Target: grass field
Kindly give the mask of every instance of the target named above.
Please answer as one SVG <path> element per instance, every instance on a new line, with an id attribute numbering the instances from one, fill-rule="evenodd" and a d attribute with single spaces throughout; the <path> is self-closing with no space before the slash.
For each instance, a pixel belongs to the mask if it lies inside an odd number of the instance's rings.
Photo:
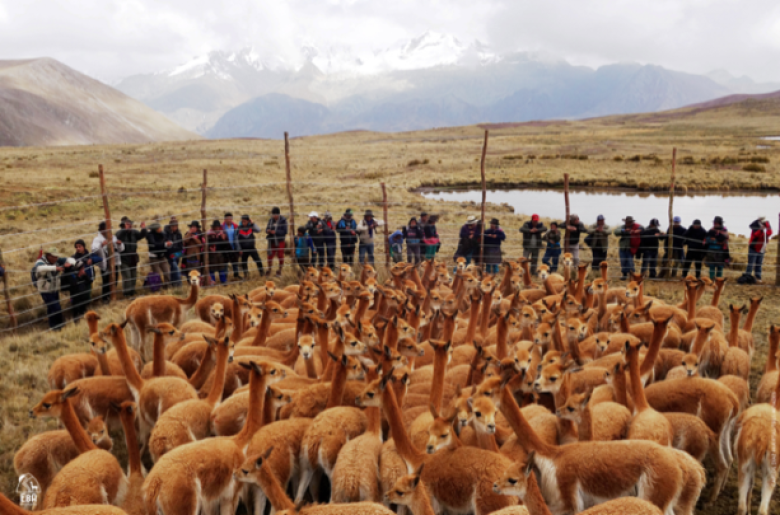
<path id="1" fill-rule="evenodd" d="M 12 467 L 13 453 L 29 435 L 54 427 L 52 422 L 28 420 L 27 411 L 47 389 L 46 371 L 55 358 L 65 353 L 86 351 L 86 326 L 69 326 L 60 333 L 50 333 L 34 321 L 41 317 L 40 299 L 29 286 L 29 270 L 40 247 L 54 245 L 71 255 L 73 242 L 80 236 L 89 243 L 103 214 L 96 173 L 98 164 L 105 165 L 113 222 L 128 214 L 138 223 L 177 215 L 181 222 L 200 218 L 202 169 L 209 169 L 208 185 L 217 188 L 208 192 L 208 219 L 220 218 L 225 211 L 250 214 L 262 225 L 272 205 L 280 205 L 287 215 L 283 143 L 277 140 L 231 140 L 181 143 L 43 148 L 0 148 L 0 248 L 9 271 L 10 293 L 21 324 L 31 324 L 14 337 L 0 332 L 0 475 L 0 490 L 11 495 L 17 486 Z M 777 135 L 780 103 L 752 102 L 713 110 L 613 117 L 583 121 L 491 126 L 486 173 L 489 185 L 561 185 L 564 173 L 570 174 L 572 185 L 662 190 L 669 187 L 671 148 L 678 148 L 677 187 L 684 191 L 764 190 L 776 195 L 780 188 L 780 142 L 764 141 L 759 137 Z M 477 126 L 393 134 L 354 132 L 290 140 L 296 225 L 302 225 L 309 210 L 331 211 L 337 219 L 346 207 L 382 214 L 381 181 L 387 184 L 390 229 L 395 228 L 423 210 L 441 215 L 439 229 L 445 243 L 442 258 L 452 256 L 458 228 L 468 214 L 479 214 L 477 204 L 430 201 L 413 192 L 419 186 L 477 185 L 483 128 Z M 751 379 L 755 386 L 765 363 L 767 324 L 780 322 L 780 291 L 770 287 L 744 287 L 729 283 L 720 306 L 747 303 L 753 295 L 766 297 L 755 326 L 758 348 Z M 487 214 L 500 217 L 512 240 L 506 244 L 507 259 L 520 256 L 519 237 L 513 236 L 526 213 L 515 213 L 508 206 L 490 205 Z M 716 507 L 705 513 L 733 513 L 736 508 L 735 472 Z M 651 283 L 648 293 L 667 299 L 680 298 L 679 284 Z M 120 320 L 127 302 L 120 301 L 102 310 L 103 320 Z M 11 206 L 52 202 L 76 197 L 90 197 L 81 200 L 22 209 Z M 244 283 L 227 286 L 224 291 L 243 291 L 256 285 Z M 9 325 L 4 302 L 0 309 L 0 331 Z M 775 264 L 777 245 L 773 242 L 767 264 Z M 122 446 L 120 434 L 115 444 Z"/>

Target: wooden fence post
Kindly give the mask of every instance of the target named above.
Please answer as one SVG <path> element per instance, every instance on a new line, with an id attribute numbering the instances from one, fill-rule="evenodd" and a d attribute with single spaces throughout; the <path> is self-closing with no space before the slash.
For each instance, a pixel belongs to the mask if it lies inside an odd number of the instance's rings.
<path id="1" fill-rule="evenodd" d="M 18 325 L 16 316 L 11 299 L 8 287 L 8 272 L 6 269 L 3 274 L 2 280 L 3 284 L 3 292 L 5 299 L 11 325 L 12 329 L 12 334 L 16 334 L 16 329 Z M 4 266 L 4 262 L 1 249 L 0 252 L 0 265 Z"/>
<path id="2" fill-rule="evenodd" d="M 569 187 L 569 174 L 565 173 L 564 176 L 564 188 L 565 210 L 565 214 L 564 227 L 565 231 L 564 236 L 564 252 L 569 253 L 569 237 L 568 230 L 570 214 Z"/>
<path id="3" fill-rule="evenodd" d="M 484 236 L 486 227 L 485 226 L 485 216 L 486 194 L 486 173 L 485 169 L 486 153 L 488 142 L 488 130 L 485 130 L 482 150 L 480 167 L 481 173 L 482 194 L 481 209 L 481 236 L 479 260 L 480 267 L 484 270 L 486 269 L 484 262 L 484 242 L 485 244 Z"/>
<path id="4" fill-rule="evenodd" d="M 200 209 L 201 217 L 201 222 L 204 239 L 204 250 L 203 254 L 204 258 L 203 263 L 203 277 L 205 277 L 204 282 L 206 286 L 211 284 L 210 276 L 209 255 L 209 244 L 207 234 L 208 223 L 206 214 L 207 190 L 207 170 L 203 168 L 203 176 L 201 188 L 202 195 L 201 210 Z"/>
<path id="5" fill-rule="evenodd" d="M 676 147 L 673 147 L 672 160 L 672 166 L 671 181 L 669 193 L 669 207 L 668 212 L 669 222 L 667 234 L 665 255 L 662 264 L 662 277 L 671 277 L 671 273 L 673 264 L 672 248 L 673 230 L 673 207 L 675 190 L 676 174 Z"/>
<path id="6" fill-rule="evenodd" d="M 110 284 L 110 299 L 115 302 L 116 298 L 117 271 L 115 267 L 112 222 L 108 201 L 104 173 L 103 165 L 99 163 L 99 180 L 103 204 L 107 236 L 106 234 L 108 253 L 108 261 L 107 265 L 109 270 Z"/>
<path id="7" fill-rule="evenodd" d="M 776 270 L 776 274 L 775 285 L 780 287 L 780 213 L 778 216 L 778 225 L 776 230 L 778 231 L 777 242 Z"/>
<path id="8" fill-rule="evenodd" d="M 390 266 L 390 251 L 388 229 L 388 209 L 386 187 L 384 182 L 382 182 L 381 186 L 383 198 L 383 210 L 384 232 L 385 251 L 385 255 L 386 269 L 389 270 Z"/>
<path id="9" fill-rule="evenodd" d="M 284 145 L 286 172 L 286 187 L 289 204 L 289 214 L 288 233 L 290 237 L 290 248 L 294 271 L 297 264 L 295 244 L 295 235 L 297 231 L 294 220 L 294 202 L 292 192 L 291 171 L 289 149 L 289 145 L 288 132 L 284 132 Z"/>

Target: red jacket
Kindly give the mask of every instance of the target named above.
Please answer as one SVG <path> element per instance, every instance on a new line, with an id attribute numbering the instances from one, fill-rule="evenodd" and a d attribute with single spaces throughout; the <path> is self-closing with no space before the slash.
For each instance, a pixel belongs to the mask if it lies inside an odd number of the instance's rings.
<path id="1" fill-rule="evenodd" d="M 765 230 L 752 230 L 749 242 L 749 247 L 756 252 L 765 252 L 765 243 L 768 242 L 773 233 L 772 232 L 769 222 L 766 222 Z"/>

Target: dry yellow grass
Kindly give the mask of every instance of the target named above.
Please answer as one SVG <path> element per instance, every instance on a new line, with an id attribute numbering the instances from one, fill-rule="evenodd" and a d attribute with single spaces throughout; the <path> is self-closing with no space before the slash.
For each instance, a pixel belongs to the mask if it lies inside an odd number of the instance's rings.
<path id="1" fill-rule="evenodd" d="M 599 187 L 621 186 L 647 190 L 668 188 L 672 145 L 678 147 L 678 164 L 678 186 L 684 190 L 780 189 L 780 142 L 761 141 L 757 137 L 776 134 L 778 105 L 739 106 L 682 115 L 645 115 L 491 128 L 487 167 L 490 185 L 530 184 L 560 186 L 564 172 L 570 174 L 572 184 Z M 203 168 L 209 169 L 209 186 L 242 188 L 210 190 L 208 219 L 220 218 L 225 210 L 249 214 L 263 224 L 272 205 L 279 205 L 287 213 L 283 145 L 279 140 L 233 140 L 159 144 L 45 148 L 0 148 L 0 208 L 98 194 L 97 164 L 105 165 L 113 219 L 128 215 L 138 222 L 177 214 L 182 222 L 200 218 L 200 196 L 199 189 Z M 331 211 L 337 219 L 347 206 L 359 213 L 368 208 L 380 217 L 383 203 L 379 182 L 388 183 L 391 230 L 424 210 L 441 215 L 440 229 L 445 241 L 442 258 L 451 258 L 456 233 L 466 214 L 479 214 L 474 203 L 449 203 L 427 200 L 411 190 L 424 185 L 448 186 L 478 183 L 482 128 L 475 126 L 396 134 L 357 132 L 290 140 L 297 225 L 302 225 L 309 210 Z M 60 333 L 42 332 L 41 326 L 15 337 L 0 336 L 0 455 L 0 490 L 11 495 L 16 485 L 11 463 L 13 454 L 28 435 L 53 427 L 53 423 L 26 419 L 27 410 L 46 390 L 45 374 L 50 364 L 61 354 L 86 350 L 86 327 L 70 325 Z M 22 324 L 41 315 L 40 300 L 29 287 L 29 269 L 41 243 L 62 240 L 57 246 L 70 255 L 73 241 L 79 236 L 90 242 L 103 215 L 99 197 L 30 209 L 0 209 L 0 243 L 10 275 L 14 298 L 17 311 L 34 310 L 19 316 Z M 751 295 L 766 296 L 756 324 L 758 351 L 751 380 L 754 384 L 764 366 L 767 324 L 780 322 L 780 294 L 772 288 L 728 286 L 721 304 L 747 302 Z M 511 238 L 524 217 L 507 206 L 490 205 L 487 211 L 500 217 Z M 736 488 L 733 477 L 716 507 L 705 513 L 734 513 Z M 647 293 L 667 298 L 679 295 L 679 285 L 652 283 Z M 103 320 L 120 320 L 126 301 L 102 308 Z M 741 171 L 753 157 L 768 157 L 764 172 Z M 244 291 L 255 283 L 231 284 L 225 291 Z M 0 329 L 7 325 L 5 306 L 0 300 Z M 17 236 L 7 236 L 22 231 L 41 231 Z M 516 245 L 507 257 L 519 256 Z"/>

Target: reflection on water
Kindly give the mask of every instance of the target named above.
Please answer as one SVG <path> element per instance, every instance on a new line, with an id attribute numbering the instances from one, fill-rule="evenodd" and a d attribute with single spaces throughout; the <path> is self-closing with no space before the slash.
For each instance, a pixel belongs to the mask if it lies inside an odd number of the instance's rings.
<path id="1" fill-rule="evenodd" d="M 774 141 L 780 141 L 780 136 L 766 136 L 759 139 Z"/>
<path id="2" fill-rule="evenodd" d="M 675 195 L 673 215 L 682 217 L 682 224 L 687 227 L 697 218 L 701 220 L 704 226 L 710 228 L 715 216 L 722 216 L 731 233 L 749 235 L 749 224 L 760 216 L 764 216 L 776 227 L 780 197 L 776 194 L 746 193 L 717 193 L 719 194 Z M 668 195 L 655 192 L 636 192 L 592 190 L 570 191 L 570 211 L 579 215 L 585 224 L 593 224 L 600 213 L 604 215 L 608 225 L 615 226 L 628 215 L 632 216 L 643 225 L 647 225 L 651 218 L 658 218 L 663 226 L 668 225 Z M 514 207 L 516 213 L 528 215 L 535 213 L 543 217 L 563 219 L 565 213 L 564 196 L 562 190 L 552 190 L 527 188 L 514 190 L 488 190 L 487 201 L 496 204 L 505 203 Z M 423 193 L 426 198 L 461 202 L 468 201 L 481 202 L 481 190 L 461 190 Z"/>

